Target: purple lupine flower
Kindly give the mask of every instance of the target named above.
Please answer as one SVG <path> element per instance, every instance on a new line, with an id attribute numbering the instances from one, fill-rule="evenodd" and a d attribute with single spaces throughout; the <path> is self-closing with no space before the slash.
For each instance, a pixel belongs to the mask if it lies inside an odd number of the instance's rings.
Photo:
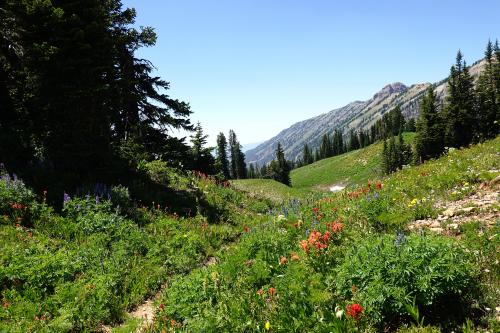
<path id="1" fill-rule="evenodd" d="M 98 195 L 96 195 L 95 198 L 95 203 L 98 204 L 100 203 L 100 199 Z"/>
<path id="2" fill-rule="evenodd" d="M 397 233 L 396 237 L 395 242 L 394 242 L 396 246 L 399 246 L 406 242 L 406 238 L 404 234 L 400 229 Z"/>
<path id="3" fill-rule="evenodd" d="M 71 198 L 65 191 L 64 193 L 63 202 L 64 204 L 68 203 L 71 199 Z"/>
<path id="4" fill-rule="evenodd" d="M 375 192 L 374 197 L 374 199 L 377 199 L 379 196 L 378 192 Z"/>

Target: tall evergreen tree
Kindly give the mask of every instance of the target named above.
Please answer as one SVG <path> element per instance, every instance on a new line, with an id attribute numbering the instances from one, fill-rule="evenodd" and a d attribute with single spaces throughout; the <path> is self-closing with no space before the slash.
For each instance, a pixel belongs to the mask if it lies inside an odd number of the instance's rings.
<path id="1" fill-rule="evenodd" d="M 168 88 L 169 83 L 151 75 L 154 66 L 148 61 L 135 58 L 135 52 L 141 47 L 154 45 L 157 37 L 151 28 L 134 29 L 135 11 L 130 9 L 122 9 L 121 0 L 27 1 L 5 0 L 0 15 L 8 15 L 9 20 L 1 20 L 0 29 L 0 96 L 4 96 L 7 88 L 9 99 L 15 109 L 9 106 L 10 112 L 0 115 L 0 133 L 7 126 L 14 134 L 23 133 L 19 137 L 20 148 L 26 146 L 31 155 L 23 158 L 44 171 L 58 176 L 58 180 L 67 188 L 88 181 L 112 181 L 121 173 L 116 170 L 117 165 L 126 166 L 121 160 L 137 157 L 149 159 L 160 158 L 170 159 L 187 153 L 188 149 L 183 141 L 168 135 L 169 128 L 193 129 L 188 118 L 190 111 L 188 104 L 170 98 L 162 92 Z M 4 154 L 7 140 L 0 140 L 0 154 Z"/>
<path id="2" fill-rule="evenodd" d="M 191 150 L 191 156 L 192 158 L 191 163 L 192 169 L 208 174 L 213 174 L 215 170 L 214 169 L 214 159 L 212 155 L 212 148 L 205 147 L 207 141 L 208 135 L 204 135 L 201 123 L 200 125 L 199 121 L 195 128 L 195 133 L 191 137 L 191 141 L 192 145 Z"/>
<path id="3" fill-rule="evenodd" d="M 475 128 L 474 115 L 474 99 L 473 82 L 461 52 L 457 51 L 456 64 L 451 68 L 448 83 L 448 91 L 447 102 L 444 109 L 445 129 L 445 145 L 452 147 L 457 147 L 466 146 L 471 143 L 474 133 Z"/>
<path id="4" fill-rule="evenodd" d="M 396 135 L 404 129 L 405 124 L 405 120 L 403 115 L 401 109 L 400 105 L 398 105 L 389 113 L 390 121 L 390 126 L 392 134 L 392 135 Z"/>
<path id="5" fill-rule="evenodd" d="M 344 153 L 344 145 L 342 132 L 338 130 L 335 130 L 333 136 L 333 141 L 332 145 L 333 155 L 339 155 L 343 153 Z"/>
<path id="6" fill-rule="evenodd" d="M 231 177 L 234 179 L 243 179 L 248 178 L 246 174 L 247 170 L 245 160 L 245 156 L 241 149 L 241 145 L 237 139 L 235 132 L 232 130 L 230 130 L 229 135 L 229 146 L 231 159 L 230 166 Z"/>
<path id="7" fill-rule="evenodd" d="M 291 184 L 290 174 L 291 168 L 289 162 L 286 160 L 283 148 L 279 142 L 276 151 L 276 159 L 278 163 L 280 173 L 279 176 L 279 181 L 284 184 L 290 186 Z"/>
<path id="8" fill-rule="evenodd" d="M 480 141 L 495 137 L 499 132 L 499 124 L 497 120 L 500 107 L 497 103 L 495 76 L 495 67 L 497 64 L 495 63 L 493 45 L 489 40 L 485 52 L 486 65 L 485 70 L 481 73 L 476 86 L 476 134 L 475 141 Z"/>
<path id="9" fill-rule="evenodd" d="M 351 129 L 350 134 L 349 146 L 348 150 L 350 151 L 359 149 L 360 147 L 358 136 L 356 132 L 353 132 L 355 131 Z"/>
<path id="10" fill-rule="evenodd" d="M 322 142 L 320 148 L 320 158 L 322 159 L 330 157 L 333 155 L 332 150 L 330 139 L 328 135 L 329 134 L 324 134 L 322 140 Z"/>
<path id="11" fill-rule="evenodd" d="M 263 164 L 260 169 L 260 178 L 266 178 L 266 176 L 268 172 L 268 170 L 266 164 Z"/>
<path id="12" fill-rule="evenodd" d="M 230 171 L 231 177 L 232 179 L 236 179 L 238 178 L 238 174 L 237 170 L 238 166 L 238 160 L 239 156 L 238 151 L 238 147 L 239 143 L 238 143 L 236 135 L 233 130 L 229 130 L 229 140 L 230 162 Z"/>
<path id="13" fill-rule="evenodd" d="M 303 155 L 302 160 L 304 165 L 306 165 L 310 164 L 314 162 L 314 159 L 310 149 L 306 142 L 304 145 L 303 151 Z"/>
<path id="14" fill-rule="evenodd" d="M 229 163 L 227 153 L 227 141 L 225 136 L 222 132 L 218 134 L 217 139 L 217 151 L 216 164 L 218 172 L 221 173 L 224 179 L 230 179 Z"/>
<path id="15" fill-rule="evenodd" d="M 253 164 L 251 163 L 250 162 L 247 174 L 250 179 L 256 178 L 255 169 Z"/>
<path id="16" fill-rule="evenodd" d="M 291 182 L 290 175 L 290 171 L 291 169 L 290 164 L 285 158 L 284 149 L 279 142 L 276 149 L 276 156 L 274 160 L 270 163 L 269 168 L 269 177 L 274 179 L 290 187 Z"/>
<path id="17" fill-rule="evenodd" d="M 433 88 L 429 87 L 420 105 L 419 116 L 416 126 L 415 148 L 417 156 L 417 160 L 421 161 L 437 157 L 444 151 L 444 131 L 442 115 L 437 111 L 436 99 Z"/>
<path id="18" fill-rule="evenodd" d="M 497 106 L 500 106 L 500 47 L 498 41 L 497 39 L 494 48 L 494 57 L 495 59 L 493 69 L 493 79 L 495 84 L 496 98 L 496 102 Z M 500 123 L 500 112 L 497 112 L 497 123 Z"/>
<path id="19" fill-rule="evenodd" d="M 405 129 L 406 132 L 415 132 L 416 130 L 416 122 L 414 118 L 411 118 L 406 122 Z"/>

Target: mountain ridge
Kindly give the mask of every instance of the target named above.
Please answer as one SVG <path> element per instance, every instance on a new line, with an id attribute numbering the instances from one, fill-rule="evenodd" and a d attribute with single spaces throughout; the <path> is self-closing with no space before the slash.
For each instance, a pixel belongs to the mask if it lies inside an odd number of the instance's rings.
<path id="1" fill-rule="evenodd" d="M 400 105 L 403 115 L 408 119 L 417 117 L 420 101 L 428 87 L 433 86 L 441 105 L 444 100 L 446 93 L 447 78 L 432 84 L 428 82 L 413 84 L 409 86 L 397 81 L 386 85 L 378 91 L 369 99 L 365 101 L 356 100 L 346 105 L 295 123 L 279 132 L 278 134 L 245 153 L 247 162 L 259 165 L 268 164 L 274 157 L 274 151 L 279 141 L 282 145 L 287 159 L 295 161 L 301 157 L 303 147 L 306 142 L 313 149 L 318 147 L 324 134 L 330 134 L 337 129 L 342 130 L 346 134 L 351 130 L 366 130 L 387 112 L 396 106 Z M 484 60 L 479 60 L 469 67 L 470 74 L 476 79 L 484 67 Z"/>

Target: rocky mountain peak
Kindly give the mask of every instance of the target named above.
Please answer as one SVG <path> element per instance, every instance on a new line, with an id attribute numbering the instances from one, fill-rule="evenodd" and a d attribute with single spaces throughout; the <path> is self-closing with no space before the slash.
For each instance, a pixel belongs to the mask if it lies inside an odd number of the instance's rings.
<path id="1" fill-rule="evenodd" d="M 374 95 L 373 99 L 375 100 L 376 99 L 385 98 L 391 94 L 404 92 L 408 90 L 407 86 L 400 82 L 396 82 L 387 85 Z"/>

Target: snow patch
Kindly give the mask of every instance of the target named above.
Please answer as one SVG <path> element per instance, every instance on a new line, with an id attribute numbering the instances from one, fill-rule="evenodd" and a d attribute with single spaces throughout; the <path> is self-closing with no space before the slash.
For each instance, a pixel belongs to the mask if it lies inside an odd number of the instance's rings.
<path id="1" fill-rule="evenodd" d="M 338 185 L 334 185 L 332 186 L 328 189 L 332 192 L 337 192 L 342 190 L 346 187 L 344 186 Z"/>

